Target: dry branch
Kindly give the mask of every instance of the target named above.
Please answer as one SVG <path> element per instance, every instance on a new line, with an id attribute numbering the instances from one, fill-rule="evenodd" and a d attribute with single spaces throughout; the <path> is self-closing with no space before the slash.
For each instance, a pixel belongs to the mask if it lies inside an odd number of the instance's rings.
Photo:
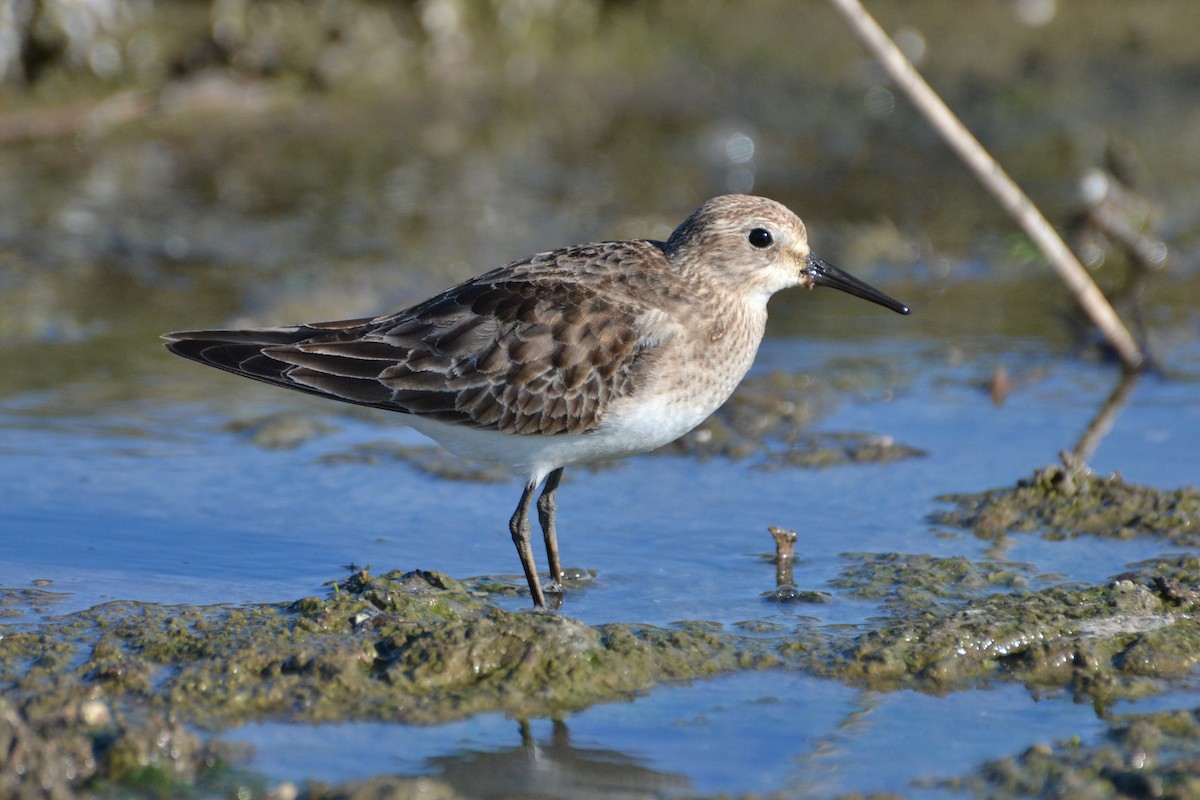
<path id="1" fill-rule="evenodd" d="M 858 0 L 830 0 L 910 99 L 987 188 L 1016 220 L 1049 260 L 1084 310 L 1101 331 L 1126 366 L 1134 370 L 1143 365 L 1143 355 L 1137 343 L 1085 269 L 1035 205 L 922 78 L 914 66 Z"/>

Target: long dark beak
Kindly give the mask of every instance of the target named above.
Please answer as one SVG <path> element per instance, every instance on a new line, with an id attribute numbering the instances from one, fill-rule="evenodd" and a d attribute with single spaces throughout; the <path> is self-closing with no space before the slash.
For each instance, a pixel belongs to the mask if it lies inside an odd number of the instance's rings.
<path id="1" fill-rule="evenodd" d="M 875 303 L 901 314 L 909 315 L 909 307 L 883 293 L 866 283 L 815 256 L 810 254 L 804 272 L 809 279 L 809 286 L 827 286 Z"/>

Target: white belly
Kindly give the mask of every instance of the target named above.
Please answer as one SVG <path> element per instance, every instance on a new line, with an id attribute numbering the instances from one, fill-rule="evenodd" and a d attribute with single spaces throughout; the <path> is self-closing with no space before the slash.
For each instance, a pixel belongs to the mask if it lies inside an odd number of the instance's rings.
<path id="1" fill-rule="evenodd" d="M 496 464 L 534 484 L 557 468 L 617 458 L 650 451 L 673 441 L 694 428 L 711 413 L 711 409 L 688 406 L 659 398 L 649 399 L 642 402 L 626 403 L 621 409 L 611 409 L 602 426 L 594 431 L 582 434 L 536 435 L 508 434 L 435 421 L 411 415 L 406 420 L 410 426 L 436 440 L 444 447 L 455 454 Z"/>

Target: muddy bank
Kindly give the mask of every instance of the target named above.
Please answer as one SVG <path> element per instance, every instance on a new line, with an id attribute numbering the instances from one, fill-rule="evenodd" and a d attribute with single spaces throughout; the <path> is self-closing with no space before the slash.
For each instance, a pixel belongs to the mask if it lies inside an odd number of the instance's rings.
<path id="1" fill-rule="evenodd" d="M 1116 575 L 1107 584 L 1037 586 L 1037 570 L 1027 564 L 898 554 L 859 554 L 835 584 L 853 595 L 878 601 L 891 619 L 828 653 L 805 653 L 808 668 L 878 688 L 916 687 L 932 691 L 951 691 L 976 681 L 1015 680 L 1034 686 L 1067 688 L 1077 697 L 1104 707 L 1118 699 L 1136 697 L 1163 689 L 1164 682 L 1188 676 L 1200 658 L 1200 628 L 1194 621 L 1200 606 L 1200 555 L 1168 552 Z M 1054 540 L 1078 536 L 1151 537 L 1182 547 L 1193 547 L 1200 510 L 1200 493 L 1190 486 L 1168 491 L 1129 483 L 1116 475 L 1101 477 L 1085 468 L 1050 466 L 1009 488 L 938 498 L 955 506 L 932 516 L 933 522 L 965 528 L 986 539 L 1033 531 Z"/>
<path id="2" fill-rule="evenodd" d="M 917 558 L 913 569 L 896 569 L 895 559 L 884 559 L 882 576 L 913 576 L 917 589 L 904 578 L 888 592 L 897 600 L 891 607 L 896 616 L 879 627 L 823 652 L 805 651 L 803 646 L 785 644 L 783 653 L 797 653 L 806 668 L 878 689 L 914 688 L 941 693 L 993 681 L 1018 681 L 1032 686 L 1067 688 L 1080 700 L 1087 699 L 1102 707 L 1122 698 L 1132 698 L 1162 690 L 1171 679 L 1185 678 L 1200 660 L 1200 629 L 1193 618 L 1200 607 L 1200 557 L 1184 555 L 1163 558 L 1101 586 L 1059 586 L 1013 593 L 989 594 L 942 613 L 933 600 L 952 594 L 958 577 L 949 585 L 925 587 L 927 571 L 958 576 L 964 560 Z M 855 568 L 856 591 L 879 591 L 880 573 Z M 1009 582 L 1004 571 L 992 573 L 984 566 L 972 580 Z"/>
<path id="3" fill-rule="evenodd" d="M 1031 478 L 1019 481 L 1015 486 L 974 494 L 947 495 L 937 499 L 954 506 L 931 516 L 933 522 L 970 530 L 981 538 L 996 539 L 1012 534 L 1037 533 L 1049 539 L 1062 539 L 1085 536 L 1127 539 L 1140 536 L 1155 536 L 1172 546 L 1194 548 L 1200 545 L 1200 489 L 1187 486 L 1169 492 L 1128 483 L 1119 475 L 1100 476 L 1087 469 L 1053 465 L 1036 471 Z"/>
<path id="4" fill-rule="evenodd" d="M 625 698 L 660 681 L 696 677 L 774 661 L 756 645 L 698 630 L 667 630 L 631 625 L 590 627 L 559 614 L 505 612 L 489 603 L 486 597 L 439 573 L 393 573 L 377 577 L 360 572 L 333 587 L 327 596 L 303 598 L 287 605 L 224 607 L 169 607 L 135 603 L 111 603 L 27 630 L 6 632 L 1 667 L 13 694 L 39 706 L 69 706 L 74 685 L 87 685 L 117 713 L 131 707 L 165 711 L 207 728 L 225 727 L 260 718 L 308 722 L 379 719 L 406 722 L 441 722 L 484 711 L 502 711 L 517 716 L 553 716 L 600 701 Z"/>
<path id="5" fill-rule="evenodd" d="M 65 796 L 78 787 L 202 786 L 224 775 L 239 754 L 191 733 L 198 727 L 213 730 L 261 719 L 314 722 L 373 719 L 428 724 L 486 711 L 502 711 L 517 717 L 556 716 L 599 702 L 627 699 L 657 683 L 779 663 L 764 645 L 699 630 L 666 630 L 633 625 L 591 627 L 557 614 L 504 612 L 458 582 L 433 572 L 373 577 L 361 572 L 332 587 L 326 596 L 305 598 L 286 605 L 231 607 L 166 607 L 135 603 L 113 603 L 31 627 L 4 630 L 0 652 L 0 685 L 4 685 L 3 736 L 11 756 L 0 770 L 0 788 L 15 789 L 33 776 L 48 796 Z"/>

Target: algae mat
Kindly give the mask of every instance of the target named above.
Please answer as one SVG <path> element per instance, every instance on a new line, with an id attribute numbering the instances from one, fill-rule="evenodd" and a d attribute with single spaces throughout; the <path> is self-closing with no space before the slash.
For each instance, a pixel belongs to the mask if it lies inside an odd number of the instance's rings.
<path id="1" fill-rule="evenodd" d="M 286 604 L 181 608 L 119 601 L 44 622 L 0 627 L 1 730 L 8 755 L 0 772 L 0 788 L 24 796 L 69 796 L 72 792 L 218 795 L 249 786 L 265 791 L 267 780 L 243 769 L 245 749 L 221 741 L 220 730 L 253 721 L 434 723 L 495 711 L 520 719 L 562 716 L 597 703 L 628 699 L 664 682 L 768 668 L 797 670 L 881 692 L 908 687 L 935 693 L 962 691 L 994 681 L 1063 689 L 1103 711 L 1121 700 L 1161 693 L 1190 675 L 1200 657 L 1200 557 L 1185 555 L 1155 559 L 1102 585 L 1029 588 L 1032 570 L 1021 565 L 892 553 L 854 556 L 835 585 L 846 593 L 878 601 L 889 617 L 853 634 L 811 627 L 787 632 L 751 625 L 732 631 L 698 622 L 668 628 L 615 624 L 592 627 L 558 614 L 502 611 L 484 589 L 434 573 L 353 574 L 321 595 Z M 1200 747 L 1194 718 L 1178 713 L 1114 718 L 1114 744 L 1085 758 L 1078 750 L 1049 748 L 985 767 L 978 776 L 952 785 L 981 791 L 1045 781 L 1050 760 L 1059 779 L 1080 774 L 1118 786 L 1136 734 L 1142 766 L 1137 777 L 1181 798 L 1196 787 L 1187 765 Z M 306 783 L 303 796 L 429 796 L 430 780 L 382 777 L 338 787 Z M 5 592 L 4 607 L 13 611 L 48 601 L 44 592 Z"/>

